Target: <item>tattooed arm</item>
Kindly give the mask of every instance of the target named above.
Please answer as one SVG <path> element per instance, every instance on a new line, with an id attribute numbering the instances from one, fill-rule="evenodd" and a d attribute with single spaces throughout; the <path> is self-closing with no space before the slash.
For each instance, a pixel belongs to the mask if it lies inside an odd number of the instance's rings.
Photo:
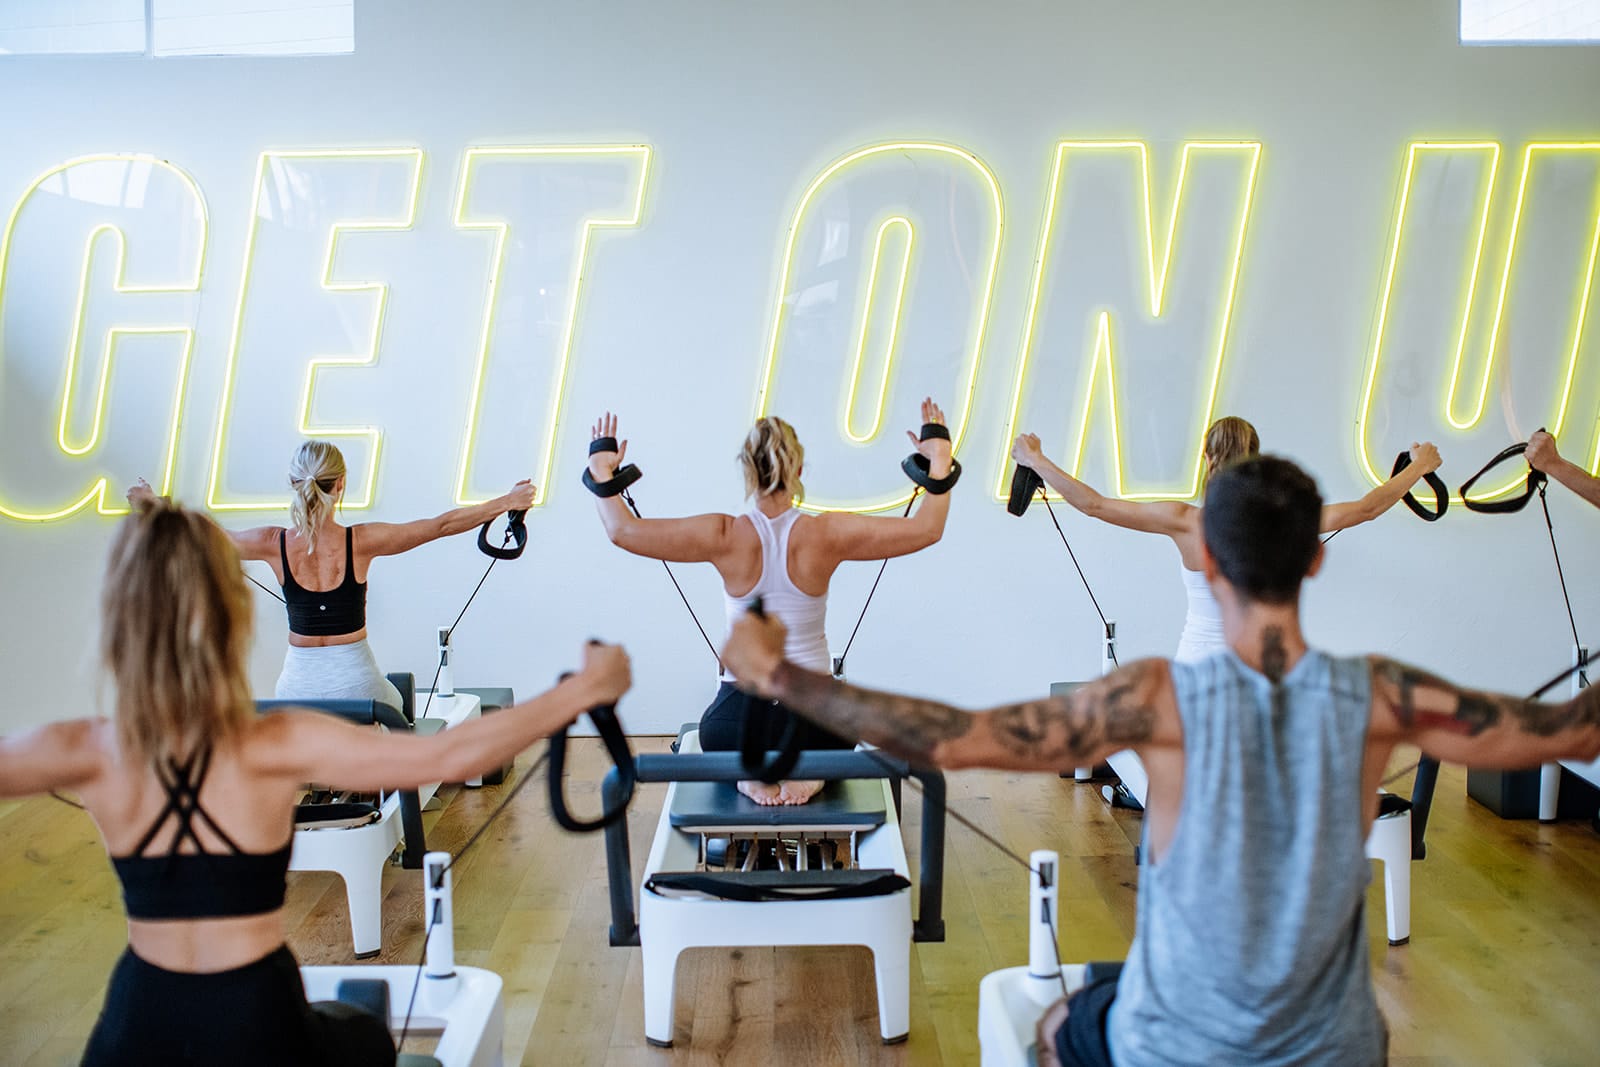
<path id="1" fill-rule="evenodd" d="M 1094 763 L 1121 749 L 1182 743 L 1166 664 L 1159 660 L 1140 661 L 1081 688 L 1069 696 L 1032 701 L 971 713 L 930 700 L 858 688 L 782 660 L 783 630 L 781 622 L 747 615 L 737 623 L 722 656 L 742 684 L 799 712 L 825 728 L 847 738 L 866 741 L 918 765 L 951 768 L 978 766 L 1023 770 L 1057 770 Z"/>
<path id="2" fill-rule="evenodd" d="M 1587 688 L 1576 699 L 1561 703 L 1543 703 L 1506 695 L 1461 688 L 1432 674 L 1383 657 L 1372 657 L 1373 734 L 1416 744 L 1431 756 L 1476 768 L 1509 769 L 1528 767 L 1560 758 L 1592 759 L 1600 757 L 1600 688 Z"/>

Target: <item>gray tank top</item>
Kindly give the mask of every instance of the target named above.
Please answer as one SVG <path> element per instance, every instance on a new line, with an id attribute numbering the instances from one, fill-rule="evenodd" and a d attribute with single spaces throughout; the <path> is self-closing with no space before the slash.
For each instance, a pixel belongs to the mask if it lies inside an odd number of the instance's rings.
<path id="1" fill-rule="evenodd" d="M 1183 732 L 1185 770 L 1180 815 L 1167 853 L 1140 873 L 1136 933 L 1107 1023 L 1110 1044 L 1117 1067 L 1230 1064 L 1365 1067 L 1385 1062 L 1387 1034 L 1372 991 L 1364 918 L 1365 891 L 1371 876 L 1364 845 L 1362 772 L 1370 708 L 1370 669 L 1364 659 L 1337 659 L 1309 649 L 1277 688 L 1229 651 L 1196 663 L 1171 667 Z"/>

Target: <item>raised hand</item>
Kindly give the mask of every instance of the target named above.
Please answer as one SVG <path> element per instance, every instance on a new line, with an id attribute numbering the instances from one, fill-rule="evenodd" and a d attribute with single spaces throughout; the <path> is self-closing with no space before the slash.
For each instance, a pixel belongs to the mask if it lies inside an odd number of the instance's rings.
<path id="1" fill-rule="evenodd" d="M 501 498 L 501 503 L 504 511 L 526 511 L 532 507 L 538 490 L 529 479 L 524 479 L 517 482 L 508 493 Z"/>
<path id="2" fill-rule="evenodd" d="M 1442 460 L 1439 452 L 1436 446 L 1430 442 L 1414 443 L 1409 451 L 1412 464 L 1424 475 L 1435 471 L 1440 467 Z"/>
<path id="3" fill-rule="evenodd" d="M 916 450 L 928 459 L 930 467 L 930 474 L 934 477 L 943 477 L 949 473 L 952 453 L 952 441 L 942 438 L 931 438 L 926 441 L 922 440 L 918 432 L 907 431 L 908 437 Z M 941 408 L 929 398 L 924 398 L 921 407 L 922 423 L 944 424 L 944 414 Z"/>
<path id="4" fill-rule="evenodd" d="M 615 704 L 631 687 L 631 662 L 621 645 L 609 645 L 597 642 L 590 642 L 584 646 L 580 675 L 596 690 L 598 702 L 602 705 Z"/>
<path id="5" fill-rule="evenodd" d="M 1554 438 L 1546 431 L 1540 430 L 1532 434 L 1527 443 L 1525 458 L 1531 467 L 1546 473 L 1561 460 Z"/>
<path id="6" fill-rule="evenodd" d="M 1043 457 L 1041 439 L 1035 434 L 1019 434 L 1014 440 L 1011 450 L 1011 457 L 1020 466 L 1036 469 Z"/>
<path id="7" fill-rule="evenodd" d="M 129 488 L 126 493 L 127 500 L 136 507 L 151 504 L 157 500 L 158 496 L 153 489 L 145 479 L 140 478 L 135 485 Z"/>
<path id="8" fill-rule="evenodd" d="M 767 696 L 773 673 L 783 658 L 787 629 L 777 617 L 757 615 L 748 611 L 734 623 L 729 637 L 720 654 L 721 662 L 741 683 Z"/>
<path id="9" fill-rule="evenodd" d="M 628 442 L 622 439 L 616 451 L 602 451 L 592 454 L 588 460 L 590 475 L 598 481 L 609 480 L 623 463 Z M 591 441 L 606 437 L 617 438 L 618 419 L 613 413 L 607 412 L 591 427 Z"/>

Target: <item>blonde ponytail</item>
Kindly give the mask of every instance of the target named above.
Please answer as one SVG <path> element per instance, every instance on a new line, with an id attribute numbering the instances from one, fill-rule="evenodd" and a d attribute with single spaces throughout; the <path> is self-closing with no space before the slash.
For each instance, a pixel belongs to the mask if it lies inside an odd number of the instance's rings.
<path id="1" fill-rule="evenodd" d="M 346 473 L 345 462 L 339 449 L 332 442 L 312 440 L 303 443 L 292 458 L 289 468 L 289 482 L 295 493 L 290 505 L 291 521 L 310 552 L 314 550 L 316 532 L 338 504 L 335 492 L 338 482 Z"/>
<path id="2" fill-rule="evenodd" d="M 804 459 L 804 450 L 792 426 L 781 418 L 767 416 L 759 419 L 748 435 L 739 456 L 744 478 L 747 496 L 786 492 L 795 501 L 803 500 L 804 492 L 801 476 Z"/>
<path id="3" fill-rule="evenodd" d="M 1260 450 L 1259 434 L 1250 422 L 1235 416 L 1225 416 L 1215 421 L 1208 429 L 1204 443 L 1205 475 L 1202 484 L 1202 492 L 1211 475 L 1221 468 L 1238 461 L 1259 454 Z"/>

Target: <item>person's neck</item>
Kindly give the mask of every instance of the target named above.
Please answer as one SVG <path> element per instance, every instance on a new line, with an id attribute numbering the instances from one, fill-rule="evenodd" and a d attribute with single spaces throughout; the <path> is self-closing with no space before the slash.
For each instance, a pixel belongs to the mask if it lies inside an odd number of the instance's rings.
<path id="1" fill-rule="evenodd" d="M 1244 663 L 1275 682 L 1281 681 L 1306 653 L 1307 647 L 1301 628 L 1298 602 L 1282 605 L 1263 604 L 1238 597 L 1229 589 L 1216 590 L 1222 613 L 1224 635 L 1229 646 Z"/>
<path id="2" fill-rule="evenodd" d="M 793 504 L 792 495 L 785 490 L 763 495 L 757 501 L 756 506 L 767 518 L 775 518 L 791 508 Z"/>

